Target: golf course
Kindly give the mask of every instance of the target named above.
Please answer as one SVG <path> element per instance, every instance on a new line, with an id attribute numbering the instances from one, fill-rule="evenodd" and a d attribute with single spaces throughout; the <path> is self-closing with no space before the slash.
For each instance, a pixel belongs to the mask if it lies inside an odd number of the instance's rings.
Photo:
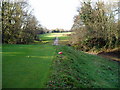
<path id="1" fill-rule="evenodd" d="M 3 88 L 66 88 L 64 87 L 71 88 L 118 88 L 119 86 L 118 79 L 119 81 L 119 71 L 118 73 L 119 67 L 119 63 L 99 56 L 87 54 L 81 51 L 76 50 L 72 47 L 65 45 L 64 43 L 68 41 L 70 32 L 66 32 L 68 33 L 49 33 L 40 35 L 40 37 L 41 41 L 30 44 L 23 45 L 21 44 L 3 44 L 2 47 L 2 59 L 3 57 L 2 63 L 3 67 L 2 76 L 3 83 L 2 81 Z M 60 45 L 56 46 L 52 45 L 56 36 L 57 38 L 58 36 Z M 63 54 L 58 54 L 58 52 L 63 52 Z"/>
<path id="2" fill-rule="evenodd" d="M 53 61 L 53 58 L 55 53 L 56 47 L 51 44 L 53 43 L 55 36 L 59 35 L 57 33 L 53 33 L 53 34 L 44 34 L 39 37 L 42 39 L 42 42 L 38 42 L 34 44 L 26 45 L 19 45 L 3 44 L 2 49 L 2 53 L 3 59 L 2 63 L 3 67 L 3 76 L 2 74 L 3 82 L 3 88 L 42 88 L 47 86 L 44 86 L 47 80 L 48 80 L 48 76 L 50 75 L 50 67 Z M 62 34 L 58 37 L 65 38 L 60 36 L 62 36 Z"/>
<path id="3" fill-rule="evenodd" d="M 0 54 L 1 58 L 0 63 L 1 66 L 0 71 L 1 71 L 0 78 L 0 88 L 4 90 L 5 89 L 67 89 L 79 89 L 83 88 L 104 89 L 112 89 L 120 90 L 120 17 L 120 0 L 0 0 L 0 13 L 1 11 L 0 20 Z"/>

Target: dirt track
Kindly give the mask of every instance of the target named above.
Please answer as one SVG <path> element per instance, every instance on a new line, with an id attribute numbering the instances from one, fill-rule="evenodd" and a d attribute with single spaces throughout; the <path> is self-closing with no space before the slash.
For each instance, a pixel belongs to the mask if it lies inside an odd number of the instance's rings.
<path id="1" fill-rule="evenodd" d="M 120 61 L 120 51 L 118 49 L 117 51 L 107 52 L 102 52 L 98 54 L 97 55 L 107 58 L 118 61 Z"/>

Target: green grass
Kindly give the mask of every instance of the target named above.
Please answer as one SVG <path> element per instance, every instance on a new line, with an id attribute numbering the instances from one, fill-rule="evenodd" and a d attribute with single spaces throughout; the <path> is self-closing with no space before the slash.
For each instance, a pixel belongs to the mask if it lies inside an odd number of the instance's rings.
<path id="1" fill-rule="evenodd" d="M 49 44 L 53 43 L 53 41 L 55 37 L 53 33 L 46 33 L 48 34 L 43 34 L 39 36 L 43 43 L 51 43 Z"/>
<path id="2" fill-rule="evenodd" d="M 53 41 L 56 36 L 61 37 L 61 36 L 66 33 L 51 33 L 47 34 L 44 34 L 40 35 L 40 37 L 43 41 L 39 43 L 39 42 L 34 44 L 28 45 L 19 45 L 3 44 L 2 50 L 3 48 L 2 55 L 3 59 L 2 61 L 3 69 L 2 73 L 3 77 L 2 76 L 3 82 L 3 88 L 41 88 L 46 87 L 45 85 L 48 80 L 48 76 L 50 75 L 50 69 L 49 71 L 54 55 L 56 49 L 55 46 L 52 46 Z"/>
<path id="3" fill-rule="evenodd" d="M 3 67 L 3 88 L 43 88 L 47 80 L 50 73 L 49 74 L 49 69 L 51 65 L 55 50 L 55 48 L 51 45 L 3 45 L 3 59 L 2 63 Z"/>
<path id="4" fill-rule="evenodd" d="M 2 53 L 3 58 L 2 65 L 3 67 L 2 72 L 3 78 L 2 76 L 3 82 L 3 88 L 44 88 L 49 87 L 53 88 L 62 87 L 67 88 L 65 87 L 71 88 L 75 87 L 80 88 L 117 88 L 119 87 L 118 80 L 119 79 L 118 72 L 119 66 L 117 62 L 102 58 L 102 57 L 87 54 L 83 52 L 75 50 L 74 48 L 63 45 L 57 46 L 52 46 L 53 41 L 55 37 L 59 37 L 60 42 L 62 45 L 65 40 L 68 41 L 69 37 L 66 35 L 71 33 L 50 33 L 48 34 L 44 34 L 40 35 L 42 42 L 34 44 L 28 45 L 16 45 L 4 44 L 2 48 L 3 48 L 3 55 Z M 59 52 L 62 51 L 63 53 L 62 55 L 58 55 L 58 51 Z M 46 85 L 47 82 L 47 87 Z"/>
<path id="5" fill-rule="evenodd" d="M 39 36 L 43 43 L 47 43 L 52 44 L 54 39 L 56 38 L 54 37 L 58 37 L 59 39 L 60 44 L 62 44 L 62 42 L 68 41 L 69 37 L 67 35 L 72 33 L 70 32 L 64 32 L 62 33 L 51 33 L 43 34 Z"/>
<path id="6" fill-rule="evenodd" d="M 0 89 L 2 89 L 2 44 L 0 44 Z"/>
<path id="7" fill-rule="evenodd" d="M 66 88 L 85 88 L 118 88 L 119 86 L 119 74 L 118 72 L 119 66 L 117 62 L 106 59 L 103 58 L 98 56 L 86 54 L 84 52 L 78 51 L 71 47 L 65 46 L 58 46 L 56 51 L 56 57 L 53 59 L 55 59 L 53 63 L 53 67 L 51 69 L 53 73 L 52 74 L 50 77 L 51 78 L 48 83 L 48 87 L 57 88 L 61 87 Z M 63 53 L 63 55 L 58 55 L 57 53 L 60 51 L 64 52 Z"/>

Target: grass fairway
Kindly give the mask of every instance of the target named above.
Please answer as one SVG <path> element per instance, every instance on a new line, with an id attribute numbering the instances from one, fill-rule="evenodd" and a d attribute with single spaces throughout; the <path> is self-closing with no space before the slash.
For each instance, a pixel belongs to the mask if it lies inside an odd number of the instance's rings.
<path id="1" fill-rule="evenodd" d="M 44 84 L 47 81 L 49 73 L 49 69 L 52 62 L 52 58 L 53 58 L 55 52 L 55 48 L 51 45 L 44 45 L 40 44 L 42 45 L 3 45 L 3 59 L 2 63 L 3 67 L 3 88 L 41 88 L 45 87 Z"/>
<path id="2" fill-rule="evenodd" d="M 56 38 L 54 37 L 58 37 L 59 39 L 59 44 L 63 44 L 66 43 L 66 40 L 67 42 L 69 37 L 67 35 L 72 33 L 70 32 L 64 32 L 62 33 L 49 33 L 40 35 L 40 39 L 41 39 L 43 43 L 47 43 L 52 44 L 54 39 Z"/>
<path id="3" fill-rule="evenodd" d="M 56 50 L 55 46 L 52 46 L 53 41 L 56 36 L 60 37 L 64 36 L 62 35 L 67 33 L 65 33 L 51 33 L 47 34 L 44 34 L 40 35 L 42 42 L 43 43 L 39 42 L 37 44 L 29 45 L 16 45 L 4 44 L 2 48 L 3 49 L 2 54 L 3 58 L 2 63 L 3 67 L 2 76 L 3 74 L 2 80 L 3 78 L 3 85 L 2 83 L 3 88 L 44 88 L 46 87 L 45 84 L 49 78 L 48 77 L 50 73 L 50 68 L 54 54 L 55 54 L 55 50 Z"/>

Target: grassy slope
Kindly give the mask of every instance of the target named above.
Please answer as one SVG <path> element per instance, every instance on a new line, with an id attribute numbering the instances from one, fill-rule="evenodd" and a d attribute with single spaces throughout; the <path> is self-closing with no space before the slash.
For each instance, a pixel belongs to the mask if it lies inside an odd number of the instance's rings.
<path id="1" fill-rule="evenodd" d="M 3 67 L 3 88 L 38 88 L 45 87 L 44 84 L 47 81 L 49 73 L 49 69 L 52 62 L 52 59 L 54 55 L 55 49 L 52 45 L 46 45 L 43 44 L 39 45 L 3 45 L 3 59 L 2 63 Z"/>
<path id="2" fill-rule="evenodd" d="M 91 88 L 115 88 L 119 87 L 118 81 L 119 77 L 118 72 L 118 63 L 116 62 L 105 59 L 104 58 L 93 55 L 86 54 L 82 52 L 74 50 L 73 48 L 66 46 L 59 46 L 56 52 L 56 56 L 54 63 L 53 61 L 53 66 L 52 71 L 53 69 L 53 74 L 51 75 L 51 79 L 48 84 L 48 87 L 68 87 Z M 57 55 L 57 53 L 60 51 L 64 52 L 63 53 L 63 55 Z"/>
<path id="3" fill-rule="evenodd" d="M 55 56 L 53 64 L 51 69 L 52 73 L 52 74 L 48 83 L 48 87 L 56 88 L 57 87 L 69 87 L 86 88 L 116 88 L 120 87 L 119 84 L 119 72 L 118 72 L 120 67 L 118 63 L 119 62 L 112 61 L 98 56 L 87 54 L 83 52 L 79 51 L 76 50 L 71 47 L 65 46 L 57 46 L 56 54 Z M 63 55 L 58 55 L 57 53 L 60 51 L 64 52 L 63 53 Z"/>

